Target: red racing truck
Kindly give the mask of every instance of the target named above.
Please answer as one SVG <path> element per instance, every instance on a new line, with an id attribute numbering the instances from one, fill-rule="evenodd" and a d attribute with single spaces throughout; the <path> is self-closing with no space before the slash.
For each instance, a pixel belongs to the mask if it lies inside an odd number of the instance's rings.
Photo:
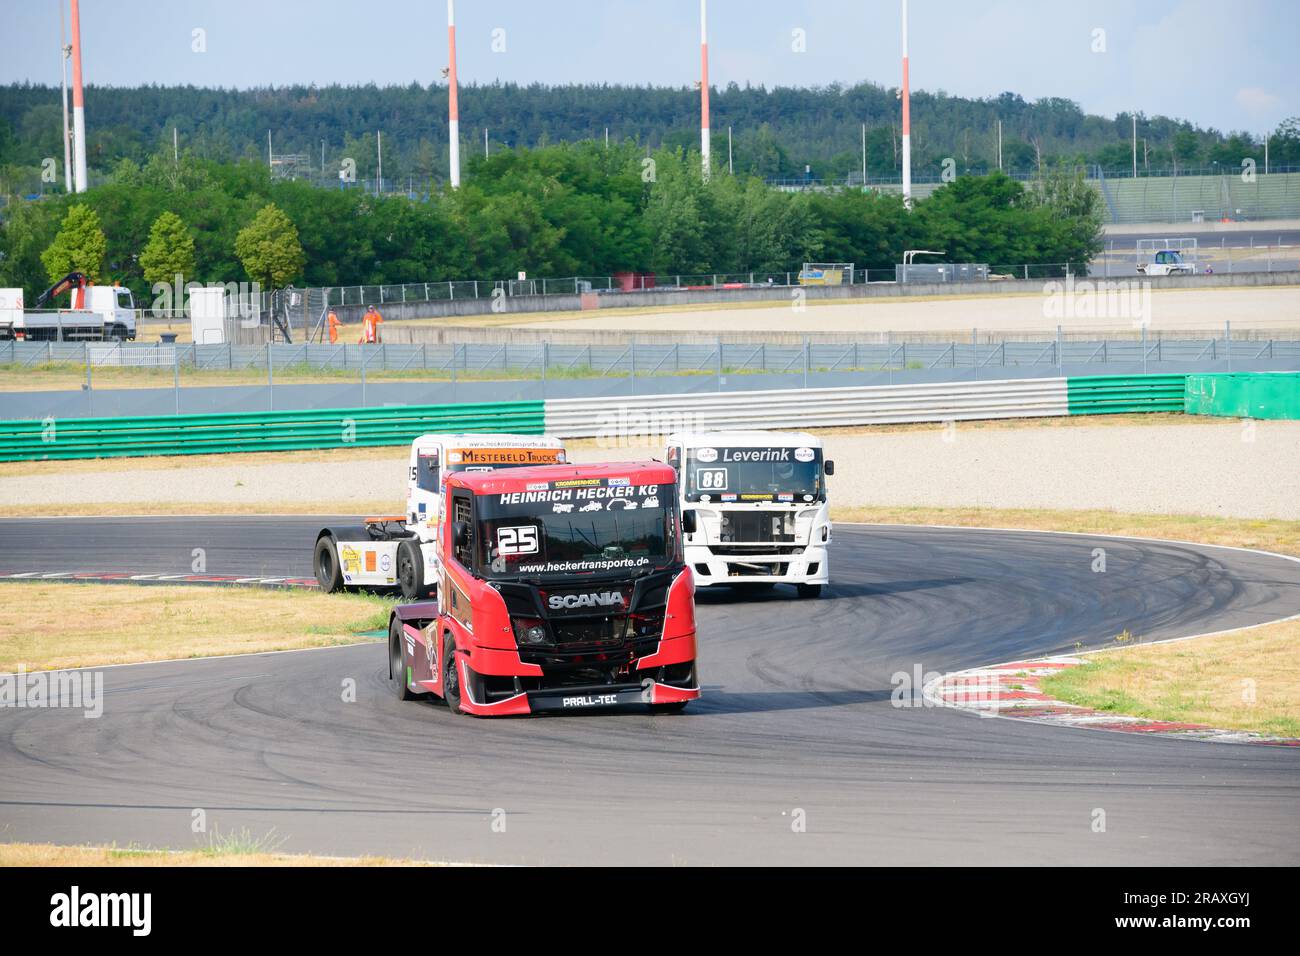
<path id="1" fill-rule="evenodd" d="M 693 577 L 682 556 L 683 522 L 692 524 L 695 516 L 680 513 L 673 469 L 657 461 L 584 465 L 548 465 L 446 475 L 443 520 L 438 532 L 439 574 L 438 599 L 398 605 L 390 615 L 389 676 L 401 701 L 432 693 L 444 699 L 451 712 L 484 716 L 591 710 L 634 704 L 674 712 L 701 695 L 697 676 Z"/>

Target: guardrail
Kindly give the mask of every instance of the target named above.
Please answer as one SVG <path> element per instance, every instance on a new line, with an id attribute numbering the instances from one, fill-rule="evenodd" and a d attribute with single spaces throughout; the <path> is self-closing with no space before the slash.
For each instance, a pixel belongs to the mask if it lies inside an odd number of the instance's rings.
<path id="1" fill-rule="evenodd" d="M 559 437 L 634 438 L 640 435 L 659 435 L 682 429 L 796 428 L 934 421 L 1059 416 L 1068 414 L 1066 378 L 862 387 L 759 391 L 737 393 L 639 396 L 620 403 L 607 399 L 555 399 L 546 401 L 546 432 Z"/>
<path id="2" fill-rule="evenodd" d="M 422 406 L 125 418 L 0 421 L 0 461 L 35 460 L 268 451 L 405 444 L 421 434 L 432 432 L 506 432 L 541 434 L 545 420 L 542 401 L 464 405 Z"/>
<path id="3" fill-rule="evenodd" d="M 621 402 L 610 397 L 537 401 L 108 419 L 0 420 L 0 461 L 262 451 L 363 446 L 403 445 L 422 433 L 471 431 L 545 433 L 564 438 L 593 438 L 635 443 L 678 430 L 761 428 L 778 429 L 1145 412 L 1183 411 L 1189 376 L 1182 374 L 1024 379 L 877 386 L 631 396 Z M 1267 380 L 1293 415 L 1300 413 L 1300 374 L 1275 376 L 1264 373 L 1252 377 Z M 1231 376 L 1239 393 L 1255 384 L 1248 375 Z"/>
<path id="4" fill-rule="evenodd" d="M 1183 412 L 1187 374 L 1150 374 L 1135 376 L 1092 376 L 1070 377 L 1068 381 L 1068 398 L 1069 414 L 1110 414 L 1152 412 Z"/>

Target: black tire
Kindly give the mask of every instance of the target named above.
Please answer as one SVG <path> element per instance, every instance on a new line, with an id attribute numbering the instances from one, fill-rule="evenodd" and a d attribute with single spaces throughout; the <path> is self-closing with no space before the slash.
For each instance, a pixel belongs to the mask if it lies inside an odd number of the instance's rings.
<path id="1" fill-rule="evenodd" d="M 820 596 L 822 589 L 822 584 L 798 584 L 797 587 L 798 594 L 800 598 L 816 598 Z"/>
<path id="2" fill-rule="evenodd" d="M 332 593 L 342 590 L 343 584 L 342 572 L 338 558 L 336 542 L 331 535 L 322 535 L 317 541 L 313 557 L 313 565 L 317 581 L 323 592 Z"/>
<path id="3" fill-rule="evenodd" d="M 420 600 L 426 596 L 428 590 L 424 582 L 424 565 L 423 556 L 417 543 L 410 540 L 404 540 L 399 545 L 397 552 L 397 578 L 403 597 L 408 601 Z"/>
<path id="4" fill-rule="evenodd" d="M 453 714 L 460 715 L 466 713 L 461 707 L 461 695 L 459 670 L 456 664 L 456 646 L 454 637 L 449 632 L 444 634 L 443 642 L 444 652 L 442 660 L 443 676 L 443 695 L 449 711 Z"/>
<path id="5" fill-rule="evenodd" d="M 111 334 L 111 340 L 117 342 L 125 342 L 128 337 L 128 331 L 124 324 L 116 324 L 112 327 Z"/>
<path id="6" fill-rule="evenodd" d="M 390 623 L 389 634 L 389 679 L 394 682 L 398 699 L 405 702 L 417 699 L 419 695 L 411 691 L 406 680 L 406 671 L 402 646 L 404 638 L 402 623 L 397 617 L 393 617 Z"/>

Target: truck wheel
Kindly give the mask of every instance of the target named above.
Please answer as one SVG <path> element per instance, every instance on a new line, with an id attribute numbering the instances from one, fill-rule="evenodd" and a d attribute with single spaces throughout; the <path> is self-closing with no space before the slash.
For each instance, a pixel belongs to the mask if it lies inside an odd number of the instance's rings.
<path id="1" fill-rule="evenodd" d="M 443 671 L 443 695 L 449 710 L 453 714 L 459 715 L 465 713 L 461 707 L 461 688 L 459 682 L 460 677 L 458 668 L 456 664 L 456 646 L 454 638 L 449 632 L 444 635 L 444 652 L 442 661 Z"/>
<path id="2" fill-rule="evenodd" d="M 798 594 L 800 598 L 817 598 L 820 594 L 823 586 L 819 584 L 798 584 L 797 587 Z"/>
<path id="3" fill-rule="evenodd" d="M 331 535 L 323 535 L 317 540 L 313 561 L 316 578 L 321 589 L 329 594 L 341 590 L 343 585 L 341 569 L 338 562 L 336 543 Z"/>
<path id="4" fill-rule="evenodd" d="M 112 328 L 110 336 L 111 340 L 118 342 L 126 342 L 128 335 L 127 327 L 121 324 L 115 324 Z"/>
<path id="5" fill-rule="evenodd" d="M 389 677 L 395 684 L 399 701 L 408 701 L 416 699 L 418 695 L 410 691 L 406 678 L 406 670 L 402 648 L 402 643 L 404 636 L 400 619 L 394 617 L 390 623 L 389 636 Z"/>
<path id="6" fill-rule="evenodd" d="M 417 545 L 411 541 L 402 541 L 398 548 L 397 557 L 397 576 L 403 597 L 410 602 L 424 598 L 427 590 L 424 583 L 424 574 L 423 557 Z"/>

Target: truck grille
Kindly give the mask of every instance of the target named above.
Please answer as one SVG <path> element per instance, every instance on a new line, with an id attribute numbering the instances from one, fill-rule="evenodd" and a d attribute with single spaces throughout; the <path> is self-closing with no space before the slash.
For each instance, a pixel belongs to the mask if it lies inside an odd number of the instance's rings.
<path id="1" fill-rule="evenodd" d="M 740 512 L 724 512 L 720 532 L 720 543 L 746 543 L 795 542 L 794 515 L 788 512 Z"/>

